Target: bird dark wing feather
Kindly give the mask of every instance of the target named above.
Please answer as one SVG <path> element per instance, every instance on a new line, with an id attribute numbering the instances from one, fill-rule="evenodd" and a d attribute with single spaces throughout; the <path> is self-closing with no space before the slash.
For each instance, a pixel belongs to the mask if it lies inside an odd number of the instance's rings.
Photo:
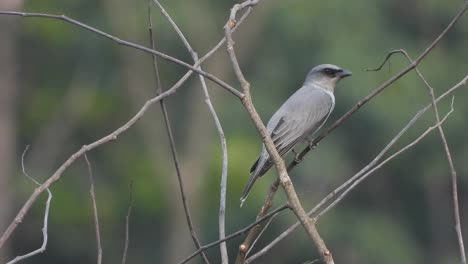
<path id="1" fill-rule="evenodd" d="M 251 172 L 252 174 L 253 170 L 254 172 L 258 164 L 259 160 L 259 157 L 252 166 L 250 170 L 250 174 Z"/>

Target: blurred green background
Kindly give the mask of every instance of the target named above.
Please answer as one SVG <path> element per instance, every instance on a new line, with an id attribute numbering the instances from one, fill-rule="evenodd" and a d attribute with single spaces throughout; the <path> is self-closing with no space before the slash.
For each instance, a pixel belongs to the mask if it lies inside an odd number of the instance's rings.
<path id="1" fill-rule="evenodd" d="M 113 42 L 62 21 L 0 16 L 0 158 L 0 232 L 4 231 L 36 186 L 21 173 L 21 152 L 30 145 L 25 161 L 27 172 L 40 182 L 48 178 L 68 157 L 82 146 L 103 137 L 125 123 L 156 92 L 150 55 Z M 284 1 L 262 1 L 234 35 L 239 61 L 249 82 L 254 102 L 264 121 L 301 85 L 307 72 L 316 64 L 333 63 L 353 71 L 353 76 L 341 82 L 336 92 L 337 105 L 327 124 L 331 123 L 376 87 L 402 69 L 408 63 L 398 54 L 379 72 L 363 71 L 379 65 L 390 50 L 403 48 L 415 59 L 446 26 L 462 5 L 460 0 L 316 1 L 296 0 Z M 319 230 L 335 257 L 336 263 L 460 263 L 454 226 L 449 169 L 438 134 L 434 132 L 415 147 L 388 164 L 365 181 L 319 222 Z M 120 263 L 125 237 L 125 222 L 130 194 L 130 181 L 134 182 L 128 263 L 176 263 L 194 251 L 183 212 L 174 168 L 159 106 L 155 104 L 134 127 L 114 141 L 88 153 L 94 173 L 102 239 L 104 263 Z M 366 105 L 322 142 L 291 174 L 298 193 L 306 209 L 312 208 L 319 200 L 367 164 L 429 99 L 427 89 L 412 71 Z M 203 244 L 216 240 L 221 166 L 221 149 L 215 127 L 204 101 L 199 80 L 192 76 L 177 93 L 166 101 L 176 140 L 183 176 L 196 231 Z M 86 163 L 81 159 L 75 162 L 53 186 L 47 251 L 22 263 L 94 263 L 96 258 L 96 246 Z M 226 134 L 229 157 L 226 232 L 231 233 L 252 222 L 276 173 L 272 170 L 257 182 L 244 208 L 239 209 L 239 198 L 261 146 L 261 140 L 238 99 L 208 81 L 210 93 Z M 64 14 L 128 41 L 148 46 L 147 1 L 32 1 L 10 0 L 0 3 L 1 9 Z M 162 1 L 197 52 L 202 56 L 223 37 L 223 28 L 234 1 L 199 0 L 195 1 Z M 468 71 L 468 15 L 465 15 L 421 64 L 420 69 L 439 95 L 463 78 Z M 456 92 L 455 110 L 444 126 L 459 177 L 460 206 L 464 235 L 468 238 L 468 196 L 467 87 Z M 42 242 L 41 231 L 45 198 L 44 193 L 15 232 L 0 256 L 0 263 L 39 247 Z M 255 263 L 303 263 L 318 257 L 308 237 L 299 229 Z M 191 59 L 175 32 L 154 8 L 153 17 L 158 50 L 191 63 Z M 224 47 L 203 65 L 204 69 L 239 89 Z M 283 212 L 274 220 L 254 251 L 270 241 L 296 220 L 291 212 Z M 182 67 L 159 60 L 163 89 L 173 85 L 187 70 Z M 410 142 L 435 121 L 430 111 L 401 140 L 392 150 L 396 150 Z M 233 262 L 242 236 L 228 242 L 229 255 Z M 206 251 L 213 263 L 220 263 L 218 247 Z M 441 116 L 449 110 L 449 99 L 440 105 Z M 285 198 L 281 190 L 275 200 L 276 205 L 284 204 Z M 197 256 L 191 263 L 202 263 Z"/>

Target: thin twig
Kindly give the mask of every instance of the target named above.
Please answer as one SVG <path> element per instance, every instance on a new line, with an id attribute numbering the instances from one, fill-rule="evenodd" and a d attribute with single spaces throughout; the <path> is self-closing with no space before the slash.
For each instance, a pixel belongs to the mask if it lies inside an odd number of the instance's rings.
<path id="1" fill-rule="evenodd" d="M 436 46 L 447 33 L 451 29 L 464 13 L 468 8 L 468 1 L 466 1 L 462 7 L 447 26 L 425 50 L 419 55 L 415 61 L 409 65 L 375 89 L 368 95 L 357 103 L 347 112 L 336 121 L 324 132 L 314 139 L 310 146 L 306 148 L 298 155 L 298 159 L 296 159 L 287 167 L 291 169 L 296 166 L 299 162 L 297 161 L 303 160 L 303 157 L 312 149 L 323 139 L 338 127 L 365 104 L 370 100 L 396 81 L 412 70 L 421 63 L 421 62 Z"/>
<path id="2" fill-rule="evenodd" d="M 225 136 L 221 123 L 212 104 L 204 77 L 200 75 L 199 76 L 205 98 L 205 102 L 207 105 L 215 124 L 220 140 L 222 151 L 222 170 L 220 188 L 220 194 L 219 225 L 219 238 L 222 239 L 225 237 L 225 222 L 226 200 L 227 176 L 227 168 L 228 164 L 227 147 Z M 160 10 L 163 15 L 176 32 L 190 54 L 194 62 L 198 61 L 198 54 L 194 50 L 180 29 L 170 15 L 158 0 L 153 0 Z M 226 243 L 221 243 L 220 246 L 221 259 L 223 264 L 228 264 L 228 255 Z M 199 68 L 202 70 L 200 65 Z"/>
<path id="3" fill-rule="evenodd" d="M 165 105 L 164 100 L 160 100 L 160 105 L 164 119 L 164 123 L 166 128 L 167 135 L 169 140 L 171 151 L 172 156 L 174 164 L 179 185 L 180 192 L 185 215 L 190 234 L 194 243 L 196 248 L 199 249 L 201 245 L 193 226 L 193 222 L 189 207 L 186 196 L 182 174 L 180 168 L 174 136 L 173 135 L 171 123 L 168 114 L 167 109 Z M 156 56 L 152 55 L 153 68 L 155 76 L 156 82 L 156 88 L 157 94 L 162 94 L 162 87 L 159 74 L 159 70 Z M 153 33 L 153 28 L 151 16 L 151 2 L 152 1 L 148 0 L 148 29 L 151 48 L 155 50 L 155 43 Z M 210 263 L 205 253 L 201 251 L 201 257 L 206 264 Z"/>
<path id="4" fill-rule="evenodd" d="M 8 15 L 26 17 L 35 17 L 59 20 L 66 22 L 84 29 L 90 32 L 100 35 L 113 41 L 120 45 L 129 47 L 140 50 L 147 53 L 153 54 L 166 60 L 171 62 L 185 67 L 195 72 L 204 76 L 220 86 L 230 92 L 238 98 L 242 98 L 242 93 L 237 90 L 220 79 L 213 75 L 198 69 L 197 64 L 193 65 L 188 64 L 178 59 L 161 52 L 124 40 L 107 33 L 64 15 L 58 15 L 39 13 L 32 13 L 9 11 L 4 11 L 0 10 L 0 15 Z"/>
<path id="5" fill-rule="evenodd" d="M 261 231 L 254 241 L 253 242 L 246 253 L 245 252 L 245 257 L 249 257 L 248 256 L 255 245 L 258 241 L 262 235 L 267 229 L 268 227 L 274 219 L 278 214 L 274 214 L 263 227 Z"/>
<path id="6" fill-rule="evenodd" d="M 283 239 L 294 231 L 301 223 L 298 221 L 286 230 L 261 250 L 256 253 L 249 258 L 245 263 L 249 263 L 252 261 L 265 254 L 270 250 Z M 318 203 L 313 209 L 308 212 L 309 216 L 315 214 L 320 208 L 334 197 L 341 190 L 355 180 L 357 175 L 363 175 L 364 169 L 369 168 L 369 164 L 365 168 L 356 174 L 349 180 L 341 185 L 336 189 L 329 194 Z M 468 81 L 468 74 L 459 82 L 446 91 L 445 93 L 441 95 L 436 99 L 436 103 L 443 99 L 454 92 L 461 87 L 465 86 Z M 410 121 L 408 124 L 416 122 L 415 117 L 419 118 L 432 107 L 431 103 L 424 108 L 419 111 Z M 386 149 L 388 145 L 392 144 L 393 146 L 396 137 L 401 137 L 400 131 L 378 155 L 379 155 Z M 371 164 L 375 164 L 375 159 L 370 163 Z M 401 130 L 404 130 L 409 125 L 407 125 Z"/>
<path id="7" fill-rule="evenodd" d="M 443 126 L 437 126 L 441 140 L 447 159 L 451 173 L 452 195 L 454 213 L 455 227 L 459 249 L 460 254 L 460 258 L 463 264 L 466 264 L 466 258 L 464 246 L 463 237 L 461 229 L 461 224 L 459 208 L 458 196 L 457 177 L 457 173 L 453 161 L 452 157 L 443 128 Z M 429 83 L 417 67 L 415 67 L 415 71 L 424 84 L 428 91 L 431 101 L 433 112 L 434 110 L 435 124 L 440 123 L 440 117 L 439 113 L 438 108 L 435 101 L 434 89 Z M 409 63 L 413 63 L 413 61 L 409 55 L 405 50 L 401 49 L 389 52 L 386 58 L 380 67 L 374 70 L 380 70 L 384 64 L 388 61 L 393 54 L 402 53 Z"/>
<path id="8" fill-rule="evenodd" d="M 241 229 L 227 236 L 223 239 L 221 239 L 203 246 L 198 250 L 194 252 L 189 256 L 179 263 L 179 264 L 183 264 L 187 262 L 197 255 L 202 251 L 204 251 L 221 243 L 226 241 L 243 234 L 248 231 L 255 226 L 259 224 L 268 219 L 274 215 L 286 209 L 290 209 L 290 205 L 286 204 L 273 210 L 272 211 L 261 218 L 257 219 L 256 221 Z"/>
<path id="9" fill-rule="evenodd" d="M 127 259 L 128 248 L 129 244 L 129 232 L 130 218 L 132 210 L 133 204 L 133 179 L 131 179 L 130 184 L 130 188 L 129 186 L 130 192 L 129 205 L 127 211 L 125 226 L 125 237 L 124 246 L 121 264 L 125 264 Z"/>
<path id="10" fill-rule="evenodd" d="M 295 223 L 277 237 L 267 245 L 253 255 L 246 259 L 245 262 L 247 264 L 252 262 L 264 255 L 268 253 L 271 249 L 281 241 L 287 236 L 293 232 L 300 224 L 300 222 L 298 221 Z"/>
<path id="11" fill-rule="evenodd" d="M 453 111 L 453 99 L 452 102 L 452 107 L 451 109 L 440 122 L 430 127 L 416 139 L 412 142 L 390 156 L 386 159 L 381 162 L 370 170 L 360 177 L 355 181 L 335 199 L 333 202 L 320 212 L 318 214 L 315 218 L 317 220 L 326 213 L 338 203 L 356 186 L 374 172 L 380 168 L 388 162 L 418 143 L 420 141 L 428 134 L 433 130 L 443 124 L 448 117 Z"/>
<path id="12" fill-rule="evenodd" d="M 94 178 L 90 162 L 85 152 L 84 157 L 84 158 L 86 162 L 88 170 L 89 177 L 90 183 L 90 196 L 92 201 L 93 211 L 95 230 L 96 239 L 97 245 L 97 264 L 101 264 L 102 262 L 102 248 L 101 243 L 100 230 L 98 214 L 96 199 L 95 195 L 94 182 Z"/>
<path id="13" fill-rule="evenodd" d="M 412 142 L 395 153 L 374 167 L 362 176 L 362 171 L 352 177 L 353 179 L 357 176 L 360 176 L 337 198 L 327 207 L 324 209 L 314 218 L 316 221 L 338 203 L 353 189 L 361 182 L 388 162 L 404 152 L 410 148 L 415 145 L 437 127 L 441 125 L 452 112 L 453 108 L 444 118 L 441 122 L 429 128 L 416 139 Z M 275 245 L 288 235 L 298 227 L 300 223 L 296 222 L 295 224 L 290 227 L 284 232 L 270 243 L 247 260 L 246 263 L 249 263 L 262 256 L 268 252 Z M 313 214 L 321 207 L 320 204 L 324 204 L 324 198 L 321 203 L 313 208 L 308 214 L 311 215 Z M 340 191 L 337 188 L 333 193 L 329 194 L 326 198 L 331 198 Z M 415 117 L 420 117 L 423 110 L 421 110 Z M 414 124 L 414 118 L 407 124 Z M 400 132 L 396 137 L 401 137 Z M 343 188 L 346 183 L 339 187 Z M 403 129 L 407 129 L 408 125 Z M 393 138 L 391 143 L 393 142 L 395 138 Z"/>
<path id="14" fill-rule="evenodd" d="M 309 152 L 317 146 L 319 142 L 329 135 L 329 134 L 343 123 L 352 115 L 371 99 L 376 96 L 382 91 L 398 80 L 413 69 L 422 62 L 425 57 L 432 51 L 441 40 L 451 29 L 464 13 L 468 7 L 468 1 L 466 1 L 459 11 L 447 26 L 431 43 L 418 57 L 413 63 L 409 65 L 398 73 L 376 88 L 369 94 L 358 102 L 349 110 L 316 138 L 315 138 L 311 144 L 301 151 L 299 155 L 288 165 L 287 170 L 289 172 L 295 168 L 304 158 Z M 260 217 L 268 212 L 269 208 L 270 208 L 280 182 L 278 178 L 271 186 L 270 191 L 266 199 L 257 216 Z M 260 230 L 260 228 L 255 228 L 250 231 L 243 243 L 244 245 L 248 246 L 256 236 Z"/>
<path id="15" fill-rule="evenodd" d="M 13 264 L 25 259 L 26 259 L 44 252 L 46 250 L 48 239 L 48 219 L 50 206 L 52 197 L 53 197 L 51 191 L 47 188 L 48 196 L 45 208 L 43 224 L 42 231 L 43 241 L 41 247 L 24 255 L 18 256 L 16 257 L 12 260 L 7 263 L 8 264 Z M 27 177 L 37 185 L 41 184 L 33 178 L 26 172 L 24 162 L 24 158 L 29 148 L 28 144 L 23 152 L 21 159 L 21 163 L 23 175 Z"/>
<path id="16" fill-rule="evenodd" d="M 185 75 L 180 78 L 171 88 L 159 95 L 151 99 L 147 100 L 137 113 L 129 120 L 125 124 L 106 136 L 87 145 L 82 146 L 79 150 L 69 157 L 41 186 L 37 187 L 24 204 L 13 220 L 0 238 L 0 248 L 2 248 L 7 240 L 8 240 L 17 227 L 23 220 L 26 214 L 37 200 L 40 194 L 43 192 L 55 182 L 60 179 L 64 171 L 79 158 L 87 152 L 102 145 L 114 140 L 119 136 L 130 128 L 144 115 L 151 105 L 177 92 L 184 82 L 192 75 L 193 71 L 188 71 Z M 213 55 L 226 41 L 225 36 L 207 53 L 194 65 L 197 66 Z M 238 26 L 245 20 L 249 13 L 247 11 L 239 21 Z M 3 13 L 0 10 L 0 15 Z M 237 28 L 236 26 L 233 31 Z"/>

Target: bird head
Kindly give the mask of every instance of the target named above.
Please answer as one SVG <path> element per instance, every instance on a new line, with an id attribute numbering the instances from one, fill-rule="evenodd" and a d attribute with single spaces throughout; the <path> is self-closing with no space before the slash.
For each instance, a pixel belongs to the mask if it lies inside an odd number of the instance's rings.
<path id="1" fill-rule="evenodd" d="M 348 76 L 352 75 L 351 71 L 341 68 L 335 65 L 329 64 L 323 64 L 315 67 L 309 72 L 303 85 L 318 85 L 323 88 L 329 90 L 333 92 L 338 81 Z"/>

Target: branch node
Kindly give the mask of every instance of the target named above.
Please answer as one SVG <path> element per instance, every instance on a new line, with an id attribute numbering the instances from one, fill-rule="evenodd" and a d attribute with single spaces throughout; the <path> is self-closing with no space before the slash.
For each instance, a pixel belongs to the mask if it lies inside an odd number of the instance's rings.
<path id="1" fill-rule="evenodd" d="M 239 251 L 242 253 L 243 253 L 247 252 L 248 248 L 245 244 L 241 244 L 239 247 Z"/>
<path id="2" fill-rule="evenodd" d="M 231 29 L 232 29 L 237 25 L 237 21 L 234 19 L 230 19 L 227 24 L 227 26 Z"/>

